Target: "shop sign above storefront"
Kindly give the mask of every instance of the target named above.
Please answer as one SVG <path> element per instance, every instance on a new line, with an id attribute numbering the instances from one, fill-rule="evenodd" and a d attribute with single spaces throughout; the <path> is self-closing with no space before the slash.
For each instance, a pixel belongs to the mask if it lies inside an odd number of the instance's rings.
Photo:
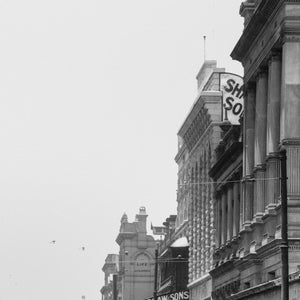
<path id="1" fill-rule="evenodd" d="M 157 300 L 189 300 L 189 291 L 187 290 L 183 291 L 181 291 L 170 293 L 165 294 L 157 296 Z M 144 300 L 152 300 L 155 298 L 151 297 Z"/>

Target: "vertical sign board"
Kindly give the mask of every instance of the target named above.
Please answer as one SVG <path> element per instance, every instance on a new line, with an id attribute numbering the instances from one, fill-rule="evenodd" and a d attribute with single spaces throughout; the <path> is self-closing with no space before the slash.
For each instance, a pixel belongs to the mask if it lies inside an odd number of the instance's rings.
<path id="1" fill-rule="evenodd" d="M 220 90 L 223 94 L 222 101 L 222 121 L 228 121 L 234 125 L 239 125 L 239 119 L 244 109 L 244 85 L 243 78 L 235 74 L 229 73 L 220 73 Z"/>

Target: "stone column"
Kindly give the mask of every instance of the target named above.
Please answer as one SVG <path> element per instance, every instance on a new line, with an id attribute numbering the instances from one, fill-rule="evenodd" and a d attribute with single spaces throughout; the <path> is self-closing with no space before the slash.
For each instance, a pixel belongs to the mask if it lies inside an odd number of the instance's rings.
<path id="1" fill-rule="evenodd" d="M 275 214 L 275 208 L 278 204 L 279 202 L 280 190 L 280 161 L 279 154 L 274 152 L 275 153 L 271 153 L 268 155 L 267 164 L 267 171 L 266 175 L 267 179 L 266 181 L 267 185 L 267 195 L 265 203 L 265 207 L 268 214 Z"/>
<path id="2" fill-rule="evenodd" d="M 227 185 L 227 242 L 230 242 L 232 238 L 233 230 L 233 192 L 233 188 L 232 184 L 228 184 L 230 185 Z"/>
<path id="3" fill-rule="evenodd" d="M 244 172 L 244 177 L 248 176 L 252 176 L 253 172 L 254 164 L 254 135 L 255 113 L 255 86 L 252 84 L 247 86 L 247 89 L 245 105 L 244 128 L 245 138 L 245 142 L 244 149 L 245 153 Z"/>
<path id="4" fill-rule="evenodd" d="M 226 210 L 227 202 L 227 196 L 226 189 L 223 189 L 222 192 L 221 200 L 222 210 L 222 231 L 221 242 L 222 246 L 226 245 L 227 235 L 227 214 Z"/>
<path id="5" fill-rule="evenodd" d="M 233 238 L 235 238 L 238 236 L 239 230 L 240 213 L 239 196 L 240 184 L 237 182 L 236 181 L 233 185 L 233 204 L 234 202 L 233 209 Z"/>
<path id="6" fill-rule="evenodd" d="M 256 222 L 260 222 L 264 212 L 265 186 L 265 170 L 266 148 L 267 126 L 267 109 L 268 87 L 268 75 L 266 71 L 262 70 L 259 74 L 257 79 L 256 92 L 255 122 L 255 140 L 254 163 L 255 166 L 254 175 L 255 180 L 254 185 L 254 203 L 253 208 L 254 218 Z"/>
<path id="7" fill-rule="evenodd" d="M 255 113 L 255 86 L 252 84 L 248 84 L 247 87 L 245 106 L 244 127 L 244 137 L 245 135 L 244 152 L 243 181 L 243 218 L 243 226 L 246 230 L 251 223 L 253 215 L 253 180 L 252 182 L 254 163 L 254 135 Z"/>
<path id="8" fill-rule="evenodd" d="M 281 54 L 277 53 L 272 55 L 269 62 L 269 66 L 268 97 L 267 120 L 267 155 L 278 152 L 280 133 L 280 110 L 281 88 Z"/>
<path id="9" fill-rule="evenodd" d="M 280 164 L 278 154 L 280 138 L 280 112 L 281 90 L 281 53 L 273 53 L 270 59 L 269 64 L 268 98 L 267 121 L 267 152 L 266 175 L 266 194 L 264 206 L 268 214 L 272 214 L 275 213 L 275 208 L 278 202 L 280 191 Z"/>
<path id="10" fill-rule="evenodd" d="M 217 202 L 217 214 L 218 222 L 217 233 L 218 247 L 221 247 L 222 243 L 222 212 L 221 197 L 222 196 L 218 195 Z"/>
<path id="11" fill-rule="evenodd" d="M 259 74 L 257 80 L 256 89 L 255 122 L 255 150 L 254 154 L 255 162 L 255 167 L 259 167 L 265 163 L 266 153 L 266 147 L 267 125 L 267 108 L 268 86 L 268 75 L 266 71 L 262 70 Z"/>

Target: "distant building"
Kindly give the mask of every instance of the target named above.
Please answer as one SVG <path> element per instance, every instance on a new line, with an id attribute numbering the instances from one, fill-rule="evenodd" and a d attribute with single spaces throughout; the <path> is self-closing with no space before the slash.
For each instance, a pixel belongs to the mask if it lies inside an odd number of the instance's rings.
<path id="1" fill-rule="evenodd" d="M 116 275 L 118 272 L 119 256 L 116 254 L 108 254 L 104 264 L 102 270 L 104 273 L 104 286 L 101 288 L 102 300 L 113 300 L 113 275 Z"/>
<path id="2" fill-rule="evenodd" d="M 188 295 L 187 287 L 188 281 L 188 243 L 186 235 L 188 230 L 179 232 L 175 230 L 176 215 L 170 215 L 163 224 L 164 226 L 164 238 L 159 241 L 158 274 L 158 296 L 168 295 L 173 294 L 175 298 L 177 292 L 178 293 L 185 293 Z M 154 235 L 157 231 L 157 227 L 153 227 Z"/>
<path id="3" fill-rule="evenodd" d="M 129 222 L 126 214 L 122 215 L 120 230 L 118 235 L 116 241 L 120 247 L 119 254 L 119 266 L 118 279 L 120 287 L 118 292 L 119 294 L 118 299 L 123 300 L 143 300 L 153 295 L 154 283 L 154 255 L 156 244 L 154 238 L 147 234 L 147 215 L 145 207 L 141 207 L 134 222 Z"/>

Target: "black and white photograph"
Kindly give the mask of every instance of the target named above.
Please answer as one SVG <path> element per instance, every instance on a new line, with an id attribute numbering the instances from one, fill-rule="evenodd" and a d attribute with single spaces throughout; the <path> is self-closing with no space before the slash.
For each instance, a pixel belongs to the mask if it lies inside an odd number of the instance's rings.
<path id="1" fill-rule="evenodd" d="M 0 300 L 300 300 L 300 0 L 151 0 L 0 0 Z"/>

